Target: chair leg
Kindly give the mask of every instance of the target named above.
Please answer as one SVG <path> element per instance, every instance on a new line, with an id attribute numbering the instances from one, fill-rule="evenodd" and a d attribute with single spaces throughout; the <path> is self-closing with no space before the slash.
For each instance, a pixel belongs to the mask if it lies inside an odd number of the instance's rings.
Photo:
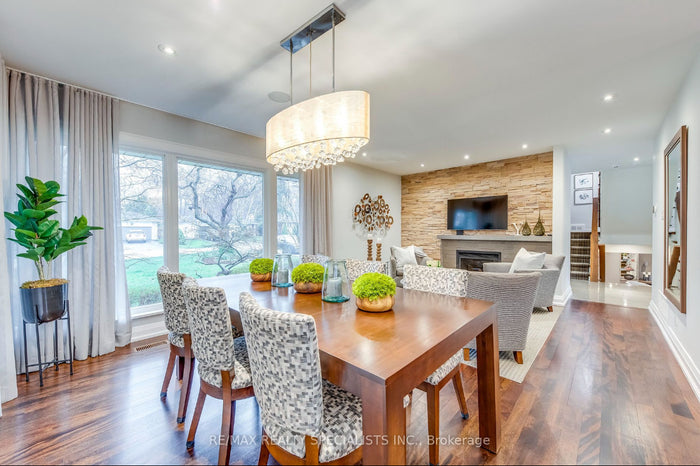
<path id="1" fill-rule="evenodd" d="M 187 440 L 186 447 L 189 452 L 194 448 L 194 441 L 196 432 L 203 408 L 206 397 L 205 392 L 200 389 L 197 400 L 190 427 Z"/>
<path id="2" fill-rule="evenodd" d="M 439 391 L 435 385 L 429 385 L 426 392 L 427 398 L 428 425 L 429 441 L 429 461 L 431 465 L 436 465 L 439 461 Z"/>
<path id="3" fill-rule="evenodd" d="M 185 364 L 185 359 L 187 358 L 180 356 L 178 356 L 178 374 L 177 372 L 178 381 L 182 381 L 183 380 Z"/>
<path id="4" fill-rule="evenodd" d="M 463 348 L 463 359 L 466 361 L 470 361 L 470 349 L 468 348 Z"/>
<path id="5" fill-rule="evenodd" d="M 547 309 L 549 312 L 553 312 L 553 306 L 548 306 Z"/>
<path id="6" fill-rule="evenodd" d="M 161 390 L 160 395 L 161 400 L 165 400 L 167 396 L 167 392 L 170 380 L 172 378 L 173 370 L 174 370 L 176 354 L 171 351 L 169 357 L 167 365 L 164 379 Z"/>
<path id="7" fill-rule="evenodd" d="M 225 398 L 223 405 L 223 410 L 220 441 L 221 440 L 226 442 L 224 444 L 220 444 L 219 451 L 219 465 L 228 465 L 230 460 L 231 438 L 235 417 L 235 401 L 226 401 Z M 230 399 L 230 394 L 228 398 Z"/>
<path id="8" fill-rule="evenodd" d="M 269 450 L 267 446 L 267 436 L 263 430 L 262 436 L 260 454 L 258 462 L 258 466 L 265 466 L 268 464 L 269 456 L 270 455 Z"/>
<path id="9" fill-rule="evenodd" d="M 514 351 L 513 353 L 515 361 L 519 364 L 523 364 L 523 356 L 522 351 Z"/>
<path id="10" fill-rule="evenodd" d="M 458 370 L 456 374 L 453 376 L 452 380 L 455 391 L 459 404 L 462 417 L 465 420 L 469 418 L 469 415 L 461 376 L 461 372 Z"/>
<path id="11" fill-rule="evenodd" d="M 183 423 L 185 420 L 192 382 L 192 371 L 194 363 L 194 358 L 187 357 L 185 360 L 185 364 L 183 382 L 181 389 L 180 398 L 177 421 L 178 424 Z"/>

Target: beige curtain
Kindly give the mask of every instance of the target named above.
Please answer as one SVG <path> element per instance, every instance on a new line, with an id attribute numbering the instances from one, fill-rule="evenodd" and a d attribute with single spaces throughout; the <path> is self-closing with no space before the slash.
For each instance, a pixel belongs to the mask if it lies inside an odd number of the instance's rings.
<path id="1" fill-rule="evenodd" d="M 303 254 L 320 254 L 332 256 L 332 233 L 331 229 L 332 217 L 332 166 L 323 166 L 320 168 L 308 170 L 303 173 L 302 182 L 302 222 Z"/>
<path id="2" fill-rule="evenodd" d="M 118 124 L 118 101 L 109 97 L 12 70 L 9 81 L 9 153 L 3 162 L 3 186 L 5 211 L 16 207 L 15 184 L 23 181 L 26 175 L 46 180 L 58 180 L 65 195 L 64 203 L 57 206 L 64 226 L 76 216 L 85 215 L 91 224 L 104 227 L 103 231 L 96 232 L 87 245 L 69 252 L 54 264 L 53 276 L 68 278 L 74 352 L 76 360 L 112 352 L 116 344 L 129 343 L 131 328 L 121 243 L 118 239 L 119 209 L 116 191 L 118 184 L 116 167 Z M 22 324 L 18 287 L 22 282 L 36 278 L 31 262 L 15 257 L 19 247 L 13 243 L 8 247 L 10 278 L 10 289 L 17 371 L 22 367 Z M 53 358 L 53 332 L 47 331 L 41 337 L 43 358 Z M 30 364 L 36 361 L 36 343 L 28 331 L 28 357 Z M 63 357 L 63 343 L 67 335 L 59 334 L 59 357 Z M 9 225 L 4 233 L 9 236 Z"/>
<path id="3" fill-rule="evenodd" d="M 10 291 L 6 242 L 3 238 L 0 242 L 0 417 L 2 413 L 1 403 L 17 397 L 16 373 L 11 308 L 8 304 L 10 300 Z M 8 99 L 7 72 L 1 55 L 0 58 L 0 172 L 5 173 L 7 167 L 4 163 L 7 159 L 9 149 L 8 136 Z M 4 190 L 4 175 L 0 179 L 0 205 L 4 206 L 3 194 Z M 1 233 L 6 230 L 0 229 Z"/>

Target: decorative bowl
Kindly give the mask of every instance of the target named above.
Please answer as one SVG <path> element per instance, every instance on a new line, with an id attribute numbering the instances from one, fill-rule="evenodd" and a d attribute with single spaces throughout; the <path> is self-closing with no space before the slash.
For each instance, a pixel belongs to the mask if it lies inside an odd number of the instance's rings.
<path id="1" fill-rule="evenodd" d="M 304 282 L 294 283 L 294 288 L 296 292 L 301 293 L 305 293 L 310 294 L 315 293 L 319 293 L 322 291 L 323 283 Z"/>
<path id="2" fill-rule="evenodd" d="M 384 312 L 391 310 L 395 302 L 395 298 L 392 294 L 392 296 L 387 296 L 371 301 L 367 298 L 356 298 L 356 304 L 359 309 L 363 311 L 369 312 L 373 312 L 377 313 Z"/>
<path id="3" fill-rule="evenodd" d="M 251 280 L 255 282 L 267 282 L 271 281 L 271 272 L 269 272 L 265 274 L 255 274 L 251 273 L 250 276 Z"/>

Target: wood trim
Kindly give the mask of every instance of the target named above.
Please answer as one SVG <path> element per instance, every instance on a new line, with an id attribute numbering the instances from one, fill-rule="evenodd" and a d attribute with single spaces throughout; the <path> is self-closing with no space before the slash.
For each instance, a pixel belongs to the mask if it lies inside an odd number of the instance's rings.
<path id="1" fill-rule="evenodd" d="M 592 201 L 592 221 L 591 226 L 590 249 L 590 265 L 589 278 L 590 282 L 598 282 L 600 273 L 599 264 L 599 252 L 598 248 L 599 244 L 598 225 L 600 202 L 600 198 L 596 196 Z"/>
<path id="2" fill-rule="evenodd" d="M 606 272 L 606 248 L 605 244 L 598 244 L 599 260 L 599 274 L 600 282 L 605 282 Z"/>
<path id="3" fill-rule="evenodd" d="M 663 294 L 681 313 L 686 314 L 687 276 L 687 210 L 688 198 L 687 194 L 688 174 L 688 127 L 684 124 L 674 136 L 664 150 L 664 196 L 663 217 L 664 225 L 662 230 L 664 237 L 664 271 Z M 669 256 L 668 235 L 668 223 L 669 219 L 668 204 L 668 155 L 679 143 L 681 147 L 681 203 L 679 217 L 681 240 L 679 258 L 681 264 L 680 287 L 680 300 L 668 290 L 669 276 L 668 266 L 672 258 Z"/>

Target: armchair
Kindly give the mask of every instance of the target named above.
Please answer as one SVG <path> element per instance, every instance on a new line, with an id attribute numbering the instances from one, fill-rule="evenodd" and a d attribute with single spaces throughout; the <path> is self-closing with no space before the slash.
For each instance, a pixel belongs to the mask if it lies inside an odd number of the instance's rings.
<path id="1" fill-rule="evenodd" d="M 534 270 L 519 270 L 514 273 L 526 273 L 537 272 L 541 274 L 541 279 L 538 288 L 534 304 L 534 308 L 545 308 L 552 313 L 553 300 L 557 284 L 565 258 L 564 256 L 554 256 L 550 254 L 546 254 L 543 268 Z M 483 264 L 483 271 L 494 273 L 508 273 L 511 266 L 511 262 L 494 262 Z"/>

